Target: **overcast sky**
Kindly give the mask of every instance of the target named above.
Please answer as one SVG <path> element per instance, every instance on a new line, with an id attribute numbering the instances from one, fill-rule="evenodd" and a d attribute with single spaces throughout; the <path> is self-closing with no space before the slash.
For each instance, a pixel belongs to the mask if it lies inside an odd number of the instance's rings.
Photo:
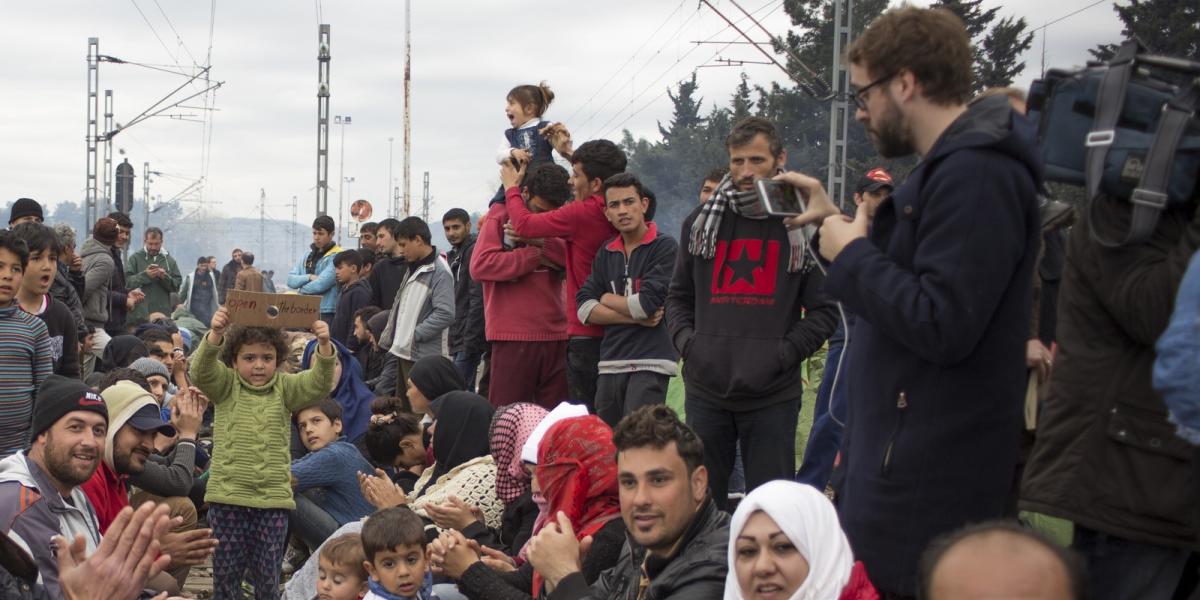
<path id="1" fill-rule="evenodd" d="M 507 124 L 503 111 L 506 93 L 513 85 L 548 80 L 558 96 L 546 118 L 565 121 L 578 142 L 602 136 L 617 140 L 623 127 L 643 137 L 656 137 L 656 122 L 670 118 L 670 103 L 663 91 L 712 58 L 763 60 L 749 46 L 697 46 L 690 41 L 737 39 L 718 17 L 692 0 L 611 0 L 588 2 L 469 0 L 441 2 L 413 1 L 412 208 L 419 213 L 423 172 L 430 171 L 434 219 L 453 206 L 482 211 L 499 181 L 492 155 Z M 356 178 L 346 189 L 345 213 L 352 199 L 365 198 L 386 211 L 389 170 L 389 138 L 395 138 L 392 176 L 402 186 L 402 98 L 404 18 L 401 0 L 299 0 L 216 1 L 211 40 L 211 77 L 225 84 L 215 95 L 209 165 L 203 197 L 210 209 L 241 216 L 257 215 L 259 189 L 266 189 L 268 217 L 291 219 L 291 196 L 299 197 L 299 220 L 307 224 L 315 213 L 318 16 L 332 27 L 332 114 L 352 116 L 353 124 L 345 128 L 345 176 Z M 101 53 L 129 61 L 191 71 L 209 55 L 211 4 L 201 0 L 115 0 L 109 2 L 41 0 L 5 4 L 6 34 L 0 38 L 5 95 L 0 156 L 7 175 L 0 179 L 0 198 L 33 197 L 48 205 L 85 196 L 86 68 L 87 37 L 99 37 Z M 139 177 L 136 196 L 140 197 L 143 162 L 166 175 L 154 178 L 151 195 L 171 199 L 202 174 L 203 124 L 158 117 L 124 130 L 114 141 L 114 165 L 127 156 Z M 1118 40 L 1121 26 L 1108 1 L 1049 27 L 1044 49 L 1048 66 L 1082 65 L 1093 44 Z M 100 89 L 114 89 L 117 123 L 127 122 L 186 80 L 175 75 L 129 65 L 100 64 Z M 985 6 L 1001 5 L 1001 15 L 1024 16 L 1033 28 L 1091 4 L 1093 0 L 985 0 Z M 702 68 L 697 71 L 707 111 L 714 101 L 725 105 L 741 68 Z M 764 24 L 774 32 L 789 26 L 780 0 L 741 0 L 742 6 L 765 17 Z M 337 211 L 342 129 L 331 125 L 329 211 Z M 1025 85 L 1039 73 L 1044 39 L 1039 32 L 1019 83 Z M 774 66 L 748 65 L 743 67 L 755 84 L 783 79 Z M 201 120 L 204 111 L 183 107 L 167 113 Z M 738 13 L 729 0 L 713 2 L 730 17 Z M 192 211 L 198 196 L 189 195 L 186 205 Z"/>

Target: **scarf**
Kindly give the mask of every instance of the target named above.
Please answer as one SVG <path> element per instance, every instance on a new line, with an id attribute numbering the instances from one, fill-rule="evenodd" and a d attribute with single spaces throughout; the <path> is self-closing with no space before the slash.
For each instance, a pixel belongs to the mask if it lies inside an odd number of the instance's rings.
<path id="1" fill-rule="evenodd" d="M 395 594 L 387 590 L 375 578 L 369 578 L 368 581 L 369 592 L 374 595 L 385 600 L 438 600 L 432 589 L 433 585 L 431 571 L 426 570 L 422 584 L 416 595 L 412 597 L 406 597 Z"/>
<path id="2" fill-rule="evenodd" d="M 491 441 L 491 452 L 497 468 L 496 483 L 497 496 L 506 506 L 518 499 L 530 486 L 530 477 L 520 459 L 520 449 L 538 424 L 548 413 L 543 407 L 530 403 L 515 403 L 503 407 L 496 412 L 492 422 L 489 437 Z"/>
<path id="3" fill-rule="evenodd" d="M 307 257 L 305 261 L 305 272 L 310 275 L 315 274 L 316 264 L 328 251 L 334 247 L 335 243 L 331 241 L 328 245 L 323 248 L 319 248 L 314 244 L 310 245 L 311 252 Z"/>
<path id="4" fill-rule="evenodd" d="M 693 255 L 706 259 L 713 259 L 720 227 L 727 210 L 732 210 L 736 215 L 753 220 L 761 220 L 769 218 L 756 190 L 745 192 L 739 191 L 735 186 L 730 174 L 726 174 L 708 201 L 703 204 L 691 227 L 688 249 Z M 788 235 L 790 250 L 787 272 L 800 272 L 804 257 L 804 245 L 803 229 L 788 229 Z"/>
<path id="5" fill-rule="evenodd" d="M 613 458 L 616 454 L 612 430 L 596 415 L 565 419 L 551 427 L 539 448 L 538 465 L 536 471 L 538 481 L 548 503 L 547 523 L 554 524 L 558 512 L 563 512 L 569 519 L 576 536 L 580 540 L 597 532 L 613 519 L 621 516 L 617 482 L 617 467 Z M 543 580 L 540 574 L 534 573 L 532 596 L 538 597 Z"/>
<path id="6" fill-rule="evenodd" d="M 461 374 L 452 361 L 440 355 L 434 355 L 421 358 L 415 362 L 410 372 L 409 377 L 418 390 L 431 402 L 449 392 L 466 390 L 467 386 Z"/>
<path id="7" fill-rule="evenodd" d="M 790 481 L 777 480 L 766 483 L 749 493 L 739 505 L 731 520 L 728 550 L 728 564 L 732 566 L 727 573 L 724 600 L 742 600 L 743 596 L 734 566 L 737 559 L 737 539 L 751 515 L 761 510 L 770 516 L 808 562 L 810 573 L 798 590 L 791 596 L 791 600 L 837 600 L 850 579 L 854 561 L 848 541 L 841 528 L 836 511 L 830 501 L 822 494 L 810 486 Z"/>
<path id="8" fill-rule="evenodd" d="M 409 497 L 418 498 L 444 475 L 455 468 L 473 459 L 491 454 L 488 434 L 494 410 L 486 398 L 464 391 L 454 391 L 440 397 L 441 405 L 432 442 L 432 447 L 435 461 L 433 474 L 424 486 Z"/>
<path id="9" fill-rule="evenodd" d="M 340 377 L 331 394 L 343 411 L 342 419 L 344 435 L 349 442 L 356 443 L 366 433 L 372 412 L 370 406 L 375 397 L 373 393 L 363 380 L 358 362 L 345 346 L 336 340 L 331 340 L 336 350 L 341 369 Z M 318 344 L 315 338 L 306 343 L 301 360 L 301 368 L 306 370 L 311 368 L 314 353 Z"/>

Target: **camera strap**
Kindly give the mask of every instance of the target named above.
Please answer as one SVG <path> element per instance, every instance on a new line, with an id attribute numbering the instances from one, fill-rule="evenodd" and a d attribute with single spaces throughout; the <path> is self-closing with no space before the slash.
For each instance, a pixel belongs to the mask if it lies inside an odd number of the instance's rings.
<path id="1" fill-rule="evenodd" d="M 1123 242 L 1114 243 L 1101 238 L 1093 226 L 1090 235 L 1094 241 L 1105 247 L 1113 248 L 1147 241 L 1156 227 L 1161 214 L 1168 202 L 1168 188 L 1175 155 L 1182 137 L 1200 102 L 1200 79 L 1193 79 L 1191 83 L 1163 105 L 1153 140 L 1147 152 L 1138 186 L 1131 195 L 1132 210 L 1129 230 Z M 1089 209 L 1094 211 L 1094 198 Z"/>
<path id="2" fill-rule="evenodd" d="M 1174 158 L 1181 138 L 1200 101 L 1200 83 L 1194 81 L 1162 107 L 1155 134 L 1144 160 L 1142 173 L 1130 199 L 1133 206 L 1129 229 L 1123 241 L 1115 242 L 1102 238 L 1093 226 L 1090 233 L 1092 240 L 1104 247 L 1113 248 L 1146 241 L 1155 229 L 1161 213 L 1168 202 L 1167 189 Z M 1090 213 L 1094 213 L 1100 190 L 1108 152 L 1115 139 L 1117 124 L 1124 108 L 1128 84 L 1136 69 L 1141 48 L 1136 40 L 1129 40 L 1121 45 L 1109 63 L 1097 93 L 1093 125 L 1085 140 L 1086 151 L 1085 174 Z"/>
<path id="3" fill-rule="evenodd" d="M 1095 109 L 1092 128 L 1084 140 L 1087 148 L 1085 170 L 1087 191 L 1089 201 L 1094 201 L 1098 196 L 1108 150 L 1115 138 L 1116 127 L 1124 106 L 1127 87 L 1136 66 L 1136 59 L 1140 48 L 1136 41 L 1130 40 L 1120 46 L 1108 66 L 1097 93 Z"/>

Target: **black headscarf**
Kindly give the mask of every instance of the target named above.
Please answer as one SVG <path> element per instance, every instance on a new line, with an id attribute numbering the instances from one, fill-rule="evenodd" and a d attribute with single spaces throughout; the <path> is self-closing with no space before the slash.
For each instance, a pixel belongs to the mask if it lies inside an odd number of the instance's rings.
<path id="1" fill-rule="evenodd" d="M 466 390 L 467 386 L 461 374 L 452 361 L 441 355 L 425 356 L 416 361 L 410 372 L 409 377 L 421 394 L 431 402 L 449 392 Z"/>
<path id="2" fill-rule="evenodd" d="M 113 336 L 102 353 L 100 370 L 106 373 L 114 369 L 126 367 L 139 358 L 148 356 L 149 352 L 145 344 L 137 337 L 130 335 Z"/>
<path id="3" fill-rule="evenodd" d="M 435 483 L 448 472 L 473 459 L 490 455 L 490 440 L 488 436 L 494 411 L 488 400 L 476 394 L 463 391 L 452 391 L 439 398 L 440 410 L 433 438 L 434 472 L 426 484 L 414 497 L 420 497 L 429 486 Z"/>

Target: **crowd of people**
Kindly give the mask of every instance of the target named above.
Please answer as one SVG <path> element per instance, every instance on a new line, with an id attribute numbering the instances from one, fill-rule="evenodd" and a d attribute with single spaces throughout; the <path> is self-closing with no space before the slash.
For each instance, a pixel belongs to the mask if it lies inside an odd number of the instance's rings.
<path id="1" fill-rule="evenodd" d="M 1166 211 L 1150 243 L 1127 248 L 1106 247 L 1093 232 L 1118 230 L 1129 222 L 1129 203 L 1104 196 L 1087 216 L 1047 197 L 1033 129 L 1019 90 L 994 90 L 970 99 L 973 53 L 961 21 L 945 10 L 902 7 L 886 11 L 849 47 L 850 100 L 882 158 L 921 157 L 902 183 L 880 167 L 867 170 L 854 190 L 855 214 L 843 215 L 816 178 L 789 170 L 777 124 L 753 116 L 736 123 L 726 141 L 730 161 L 698 182 L 699 202 L 676 237 L 655 224 L 656 199 L 611 140 L 590 140 L 575 148 L 567 127 L 543 119 L 555 96 L 545 84 L 517 86 L 505 98 L 509 126 L 496 156 L 502 184 L 477 223 L 460 207 L 443 215 L 447 249 L 434 246 L 430 224 L 415 216 L 362 225 L 357 249 L 338 246 L 332 217 L 315 218 L 311 246 L 280 287 L 240 248 L 224 266 L 205 256 L 184 276 L 157 228 L 145 229 L 142 249 L 127 254 L 132 222 L 119 211 L 99 219 L 81 245 L 70 226 L 46 226 L 39 203 L 20 198 L 0 239 L 0 593 L 5 598 L 117 599 L 178 596 L 195 566 L 212 562 L 212 598 L 516 600 L 632 599 L 1183 598 L 1196 586 L 1198 533 L 1195 303 L 1200 289 L 1200 220 L 1194 203 Z M 226 304 L 228 291 L 274 292 L 319 296 L 320 318 L 304 331 L 241 324 Z M 803 362 L 823 348 L 829 349 L 802 465 L 795 464 Z M 1061 546 L 1021 520 L 1023 509 L 1073 522 L 1070 548 Z M 781 216 L 756 190 L 770 178 L 805 198 L 803 210 Z M 682 418 L 665 403 L 674 377 L 683 384 Z"/>

